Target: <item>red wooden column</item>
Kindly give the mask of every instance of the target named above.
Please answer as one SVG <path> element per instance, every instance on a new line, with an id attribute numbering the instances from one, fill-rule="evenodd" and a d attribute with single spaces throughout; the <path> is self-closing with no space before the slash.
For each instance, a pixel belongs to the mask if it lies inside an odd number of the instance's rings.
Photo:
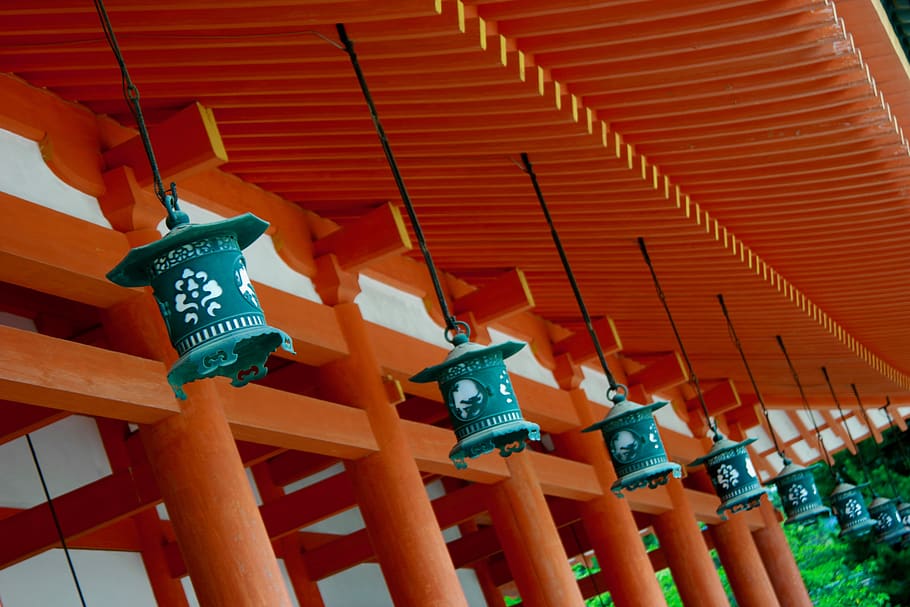
<path id="1" fill-rule="evenodd" d="M 726 572 L 728 580 L 738 603 L 742 607 L 778 607 L 779 603 L 768 575 L 751 535 L 750 531 L 742 516 L 731 515 L 728 520 L 711 527 L 710 531 L 718 554 Z"/>
<path id="2" fill-rule="evenodd" d="M 323 366 L 320 371 L 320 385 L 323 398 L 360 407 L 366 411 L 380 450 L 362 459 L 346 463 L 366 527 L 391 595 L 397 605 L 468 606 L 424 486 L 420 473 L 412 456 L 396 410 L 382 382 L 380 369 L 366 325 L 356 304 L 347 302 L 335 305 L 336 315 L 350 351 L 350 356 Z"/>
<path id="3" fill-rule="evenodd" d="M 153 473 L 168 511 L 178 543 L 200 604 L 205 606 L 238 605 L 271 607 L 290 606 L 291 602 L 229 426 L 218 398 L 214 380 L 201 380 L 186 385 L 187 400 L 180 401 L 181 412 L 139 431 Z M 136 297 L 105 312 L 105 326 L 112 344 L 123 351 L 164 361 L 168 366 L 176 357 L 162 323 L 157 305 L 148 291 L 145 295 Z"/>
<path id="4" fill-rule="evenodd" d="M 558 450 L 570 458 L 591 463 L 605 495 L 580 504 L 580 510 L 585 530 L 597 556 L 612 599 L 618 607 L 655 606 L 667 605 L 627 501 L 612 494 L 609 489 L 617 477 L 599 432 L 584 434 L 577 430 L 553 437 Z M 570 393 L 582 426 L 586 427 L 598 421 L 583 390 L 575 388 Z"/>
<path id="5" fill-rule="evenodd" d="M 522 604 L 528 607 L 563 607 L 584 606 L 584 600 L 576 581 L 530 459 L 530 452 L 520 452 L 505 459 L 511 477 L 490 487 L 488 507 L 499 540 L 522 599 Z"/>
<path id="6" fill-rule="evenodd" d="M 760 508 L 765 527 L 752 532 L 752 536 L 774 589 L 781 607 L 811 607 L 812 603 L 785 535 L 780 525 L 776 511 L 766 497 L 762 502 Z"/>
<path id="7" fill-rule="evenodd" d="M 712 559 L 679 479 L 671 478 L 667 486 L 673 509 L 655 516 L 652 523 L 683 603 L 688 607 L 729 607 L 729 603 Z"/>

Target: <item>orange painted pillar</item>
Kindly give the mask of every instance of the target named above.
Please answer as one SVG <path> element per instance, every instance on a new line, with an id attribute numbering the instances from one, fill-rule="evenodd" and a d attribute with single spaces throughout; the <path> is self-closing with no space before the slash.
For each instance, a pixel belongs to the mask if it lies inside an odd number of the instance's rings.
<path id="1" fill-rule="evenodd" d="M 728 520 L 711 527 L 710 531 L 718 554 L 726 572 L 732 590 L 740 607 L 779 607 L 779 603 L 768 575 L 751 535 L 749 528 L 742 516 L 731 515 Z"/>
<path id="2" fill-rule="evenodd" d="M 289 607 L 291 602 L 229 426 L 211 379 L 186 384 L 187 401 L 180 401 L 181 412 L 139 431 L 153 473 L 168 511 L 179 546 L 199 602 L 204 606 L 238 605 L 272 607 Z M 156 303 L 148 293 L 105 311 L 105 324 L 112 344 L 124 351 L 165 361 L 169 365 L 176 357 L 165 332 Z"/>
<path id="3" fill-rule="evenodd" d="M 730 607 L 715 566 L 679 479 L 671 478 L 667 486 L 673 509 L 654 516 L 652 524 L 657 535 L 682 601 L 688 607 Z"/>
<path id="4" fill-rule="evenodd" d="M 664 606 L 666 602 L 627 501 L 617 497 L 609 490 L 617 477 L 599 432 L 584 434 L 576 430 L 553 437 L 558 451 L 572 459 L 586 462 L 592 465 L 604 492 L 603 496 L 579 504 L 585 530 L 597 557 L 611 597 L 617 607 Z M 569 391 L 583 428 L 598 421 L 583 390 L 577 388 Z"/>
<path id="5" fill-rule="evenodd" d="M 312 579 L 307 569 L 302 552 L 303 548 L 299 532 L 294 532 L 276 541 L 298 603 L 302 607 L 325 607 L 317 582 Z M 265 461 L 251 467 L 256 486 L 263 503 L 269 503 L 285 495 L 284 491 L 274 483 Z"/>
<path id="6" fill-rule="evenodd" d="M 320 368 L 320 386 L 323 398 L 365 409 L 380 450 L 362 459 L 346 463 L 366 527 L 391 595 L 396 605 L 467 607 L 467 603 L 416 464 L 412 456 L 396 410 L 381 380 L 381 370 L 363 318 L 355 303 L 339 303 L 334 309 L 350 352 L 347 357 L 328 364 Z"/>
<path id="7" fill-rule="evenodd" d="M 779 520 L 776 511 L 768 499 L 764 498 L 759 509 L 766 526 L 751 533 L 774 589 L 781 607 L 812 607 L 812 603 Z"/>
<path id="8" fill-rule="evenodd" d="M 522 599 L 522 605 L 529 607 L 579 607 L 584 605 L 584 601 L 532 465 L 530 461 L 531 454 L 526 451 L 512 455 L 505 460 L 511 476 L 490 487 L 488 507 L 499 540 Z"/>

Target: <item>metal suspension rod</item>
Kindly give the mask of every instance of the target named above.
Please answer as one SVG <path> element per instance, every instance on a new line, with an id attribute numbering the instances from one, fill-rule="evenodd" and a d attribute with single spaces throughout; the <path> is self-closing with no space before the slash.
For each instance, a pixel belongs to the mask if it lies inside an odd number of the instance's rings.
<path id="1" fill-rule="evenodd" d="M 739 353 L 744 365 L 751 383 L 763 412 L 777 453 L 786 462 L 787 458 L 779 442 L 770 420 L 769 412 L 766 406 L 745 354 L 743 347 L 737 335 L 731 319 L 722 294 L 718 294 L 717 297 L 727 324 L 731 338 Z"/>
<path id="2" fill-rule="evenodd" d="M 40 464 L 30 434 L 26 434 L 26 440 L 34 463 L 37 471 L 38 475 L 57 533 L 59 539 L 78 595 L 82 606 L 86 607 L 86 601 L 77 575 L 75 569 L 57 513 L 55 508 Z"/>
<path id="3" fill-rule="evenodd" d="M 841 416 L 842 424 L 846 430 L 850 440 L 865 476 L 867 481 L 871 486 L 871 478 L 866 463 L 847 423 L 845 414 L 837 397 L 826 368 L 824 365 L 821 369 L 833 399 Z M 875 489 L 872 487 L 873 495 L 875 495 Z"/>
<path id="4" fill-rule="evenodd" d="M 165 190 L 141 108 L 139 91 L 131 79 L 104 4 L 102 0 L 94 0 L 94 4 L 101 23 L 106 40 L 114 54 L 120 70 L 124 97 L 135 120 L 144 149 L 151 168 L 156 196 L 168 212 L 167 227 L 172 228 L 187 221 L 185 215 L 179 214 L 179 207 L 175 184 L 171 182 L 169 190 Z"/>
<path id="5" fill-rule="evenodd" d="M 345 52 L 349 55 L 350 60 L 371 116 L 372 121 L 395 181 L 411 222 L 420 249 L 428 269 L 433 285 L 446 325 L 446 335 L 450 332 L 456 333 L 467 327 L 466 323 L 457 321 L 449 309 L 434 262 L 427 246 L 422 230 L 402 176 L 379 118 L 377 111 L 355 51 L 353 42 L 349 39 L 344 25 L 339 23 L 336 27 Z"/>
<path id="6" fill-rule="evenodd" d="M 695 373 L 674 320 L 650 258 L 643 238 L 639 236 L 637 240 L 643 257 L 648 267 L 659 298 L 667 316 L 681 353 L 686 364 L 689 375 L 695 388 L 700 405 L 709 427 L 717 440 L 719 433 L 716 423 L 710 416 L 702 391 L 700 387 L 698 378 Z"/>
<path id="7" fill-rule="evenodd" d="M 610 387 L 610 394 L 616 395 L 619 387 L 607 364 L 599 339 L 593 327 L 592 322 L 559 235 L 552 220 L 549 210 L 528 156 L 526 153 L 522 153 L 521 157 L 525 172 L 528 174 L 542 211 L 550 229 L 551 235 L 561 260 L 568 279 L 572 288 L 576 301 Z"/>
<path id="8" fill-rule="evenodd" d="M 877 459 L 881 463 L 882 453 L 881 447 L 872 434 L 872 423 L 864 406 L 857 389 L 855 383 L 850 383 L 851 387 L 861 411 L 876 450 Z M 886 477 L 890 488 L 894 497 L 898 495 L 889 467 L 885 466 Z"/>
<path id="9" fill-rule="evenodd" d="M 890 397 L 886 397 L 886 402 L 884 406 L 879 408 L 885 411 L 889 422 L 889 426 L 893 434 L 893 440 L 897 445 L 902 458 L 904 461 L 906 466 L 910 467 L 910 458 L 907 453 L 903 442 L 898 435 L 899 429 L 895 426 L 889 407 L 891 404 Z"/>
<path id="10" fill-rule="evenodd" d="M 810 407 L 798 374 L 786 348 L 781 335 L 777 335 L 776 340 L 785 358 L 792 376 L 800 394 L 802 403 L 805 409 L 809 414 L 816 432 L 816 437 L 831 470 L 832 475 L 836 480 L 837 474 L 834 459 L 827 450 L 813 412 Z"/>

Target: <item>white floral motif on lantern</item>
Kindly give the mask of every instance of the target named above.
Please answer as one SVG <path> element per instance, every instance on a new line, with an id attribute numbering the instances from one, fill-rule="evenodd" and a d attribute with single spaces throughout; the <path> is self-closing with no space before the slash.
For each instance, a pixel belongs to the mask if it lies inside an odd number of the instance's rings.
<path id="1" fill-rule="evenodd" d="M 187 267 L 183 272 L 181 278 L 175 281 L 174 288 L 176 292 L 175 299 L 175 308 L 177 312 L 184 312 L 184 323 L 197 323 L 199 319 L 197 312 L 201 309 L 211 316 L 215 316 L 214 312 L 223 306 L 215 300 L 222 295 L 222 289 L 215 279 L 209 279 L 207 271 L 195 271 Z"/>
<path id="2" fill-rule="evenodd" d="M 245 266 L 241 264 L 235 271 L 236 273 L 235 277 L 240 293 L 255 306 L 259 307 L 259 302 Z"/>
<path id="3" fill-rule="evenodd" d="M 757 477 L 756 472 L 751 459 L 747 457 L 745 460 L 745 468 L 750 477 L 755 478 Z"/>
<path id="4" fill-rule="evenodd" d="M 890 514 L 886 512 L 882 512 L 880 516 L 876 517 L 876 523 L 878 531 L 883 531 L 890 528 L 894 523 L 894 522 Z"/>
<path id="5" fill-rule="evenodd" d="M 844 508 L 845 514 L 850 518 L 857 518 L 861 513 L 862 509 L 859 503 L 856 499 L 850 499 L 847 503 Z"/>
<path id="6" fill-rule="evenodd" d="M 729 489 L 731 487 L 735 487 L 739 482 L 739 473 L 731 464 L 723 464 L 718 469 L 716 473 L 716 479 L 718 484 L 725 489 Z"/>
<path id="7" fill-rule="evenodd" d="M 796 484 L 791 486 L 787 493 L 788 500 L 793 504 L 798 504 L 806 502 L 808 495 L 808 491 L 801 485 Z"/>

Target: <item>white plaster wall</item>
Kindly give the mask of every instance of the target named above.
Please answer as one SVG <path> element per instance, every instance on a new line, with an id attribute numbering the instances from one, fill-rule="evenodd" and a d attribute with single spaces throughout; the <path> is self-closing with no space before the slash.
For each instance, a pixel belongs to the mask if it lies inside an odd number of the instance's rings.
<path id="1" fill-rule="evenodd" d="M 44 163 L 38 143 L 22 137 L 4 129 L 0 129 L 0 156 L 3 160 L 0 164 L 0 190 L 17 197 L 102 226 L 110 228 L 110 224 L 101 211 L 96 199 L 70 186 L 58 178 Z"/>
<path id="2" fill-rule="evenodd" d="M 130 552 L 91 550 L 70 550 L 72 561 L 87 605 L 91 607 L 156 607 L 156 602 L 139 554 Z M 4 607 L 70 607 L 80 605 L 77 591 L 63 551 L 59 549 L 53 549 L 0 571 L 0 601 Z"/>

